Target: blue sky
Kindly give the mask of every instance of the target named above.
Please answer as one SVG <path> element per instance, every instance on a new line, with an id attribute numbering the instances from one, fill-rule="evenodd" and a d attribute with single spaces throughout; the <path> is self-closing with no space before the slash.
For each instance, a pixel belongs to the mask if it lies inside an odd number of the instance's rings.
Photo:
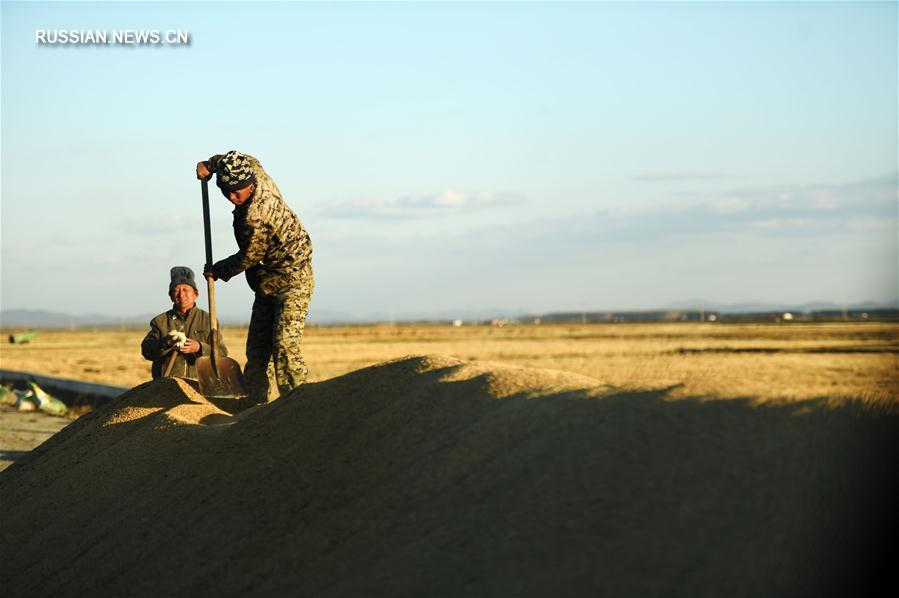
<path id="1" fill-rule="evenodd" d="M 163 311 L 170 265 L 189 265 L 199 272 L 204 261 L 199 186 L 192 173 L 196 161 L 234 148 L 259 157 L 313 237 L 316 289 L 310 315 L 427 314 L 493 308 L 527 311 L 652 308 L 695 297 L 714 303 L 897 300 L 897 4 L 891 3 L 668 2 L 664 3 L 2 3 L 2 238 L 0 304 L 5 309 L 25 308 L 122 316 Z M 191 46 L 39 46 L 35 29 L 188 29 Z M 218 287 L 219 310 L 226 320 L 247 320 L 252 296 L 241 277 Z M 235 250 L 229 203 L 213 193 L 214 254 L 221 259 Z"/>

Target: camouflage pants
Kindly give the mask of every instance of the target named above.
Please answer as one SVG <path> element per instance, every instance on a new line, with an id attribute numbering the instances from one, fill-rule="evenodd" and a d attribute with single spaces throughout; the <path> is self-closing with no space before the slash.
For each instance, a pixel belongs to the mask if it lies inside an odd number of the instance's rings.
<path id="1" fill-rule="evenodd" d="M 257 292 L 254 301 L 247 339 L 246 354 L 245 381 L 250 399 L 262 404 L 268 400 L 270 383 L 269 378 L 272 372 L 279 393 L 283 396 L 306 380 L 308 371 L 301 352 L 301 344 L 306 316 L 314 285 L 311 274 L 302 284 L 288 287 L 276 293 L 267 295 Z"/>

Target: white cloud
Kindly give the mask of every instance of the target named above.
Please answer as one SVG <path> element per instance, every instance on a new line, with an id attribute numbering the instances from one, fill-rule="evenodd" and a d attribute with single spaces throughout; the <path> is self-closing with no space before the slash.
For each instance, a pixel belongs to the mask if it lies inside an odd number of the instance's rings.
<path id="1" fill-rule="evenodd" d="M 731 214 L 744 211 L 750 207 L 750 202 L 747 198 L 733 196 L 731 197 L 724 197 L 720 199 L 713 200 L 707 204 L 710 211 L 720 214 Z"/>
<path id="2" fill-rule="evenodd" d="M 807 228 L 815 227 L 816 221 L 806 218 L 772 218 L 753 222 L 752 226 L 759 229 L 776 230 Z"/>
<path id="3" fill-rule="evenodd" d="M 447 190 L 439 193 L 406 196 L 391 200 L 352 199 L 333 202 L 326 206 L 322 213 L 325 217 L 340 218 L 379 219 L 403 219 L 428 217 L 456 212 L 479 210 L 524 203 L 524 196 L 508 193 L 498 193 L 482 191 L 468 192 L 453 190 Z"/>
<path id="4" fill-rule="evenodd" d="M 720 173 L 698 172 L 657 172 L 653 173 L 645 173 L 632 176 L 633 180 L 644 182 L 674 182 L 704 180 L 713 180 L 727 178 L 728 175 Z"/>
<path id="5" fill-rule="evenodd" d="M 891 219 L 853 218 L 846 222 L 847 230 L 856 231 L 867 231 L 872 232 L 892 230 L 897 231 L 897 221 L 895 218 Z"/>
<path id="6" fill-rule="evenodd" d="M 703 212 L 720 224 L 734 225 L 746 224 L 758 229 L 808 228 L 817 225 L 838 226 L 846 229 L 852 219 L 864 219 L 871 222 L 881 222 L 894 219 L 896 211 L 896 177 L 885 176 L 877 178 L 836 185 L 799 185 L 752 188 L 733 190 L 720 194 L 710 194 L 692 204 L 688 210 L 695 212 Z M 674 212 L 673 206 L 659 208 Z"/>

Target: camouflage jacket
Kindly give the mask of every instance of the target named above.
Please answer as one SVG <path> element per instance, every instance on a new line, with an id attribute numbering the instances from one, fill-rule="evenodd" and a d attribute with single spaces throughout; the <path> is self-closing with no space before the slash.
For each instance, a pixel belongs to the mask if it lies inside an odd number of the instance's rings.
<path id="1" fill-rule="evenodd" d="M 224 281 L 244 271 L 249 285 L 253 291 L 268 295 L 289 287 L 303 284 L 311 275 L 312 243 L 300 220 L 284 201 L 277 186 L 254 157 L 247 156 L 251 161 L 256 181 L 256 188 L 248 200 L 233 210 L 233 228 L 239 251 L 215 264 L 212 272 Z M 222 155 L 215 155 L 208 160 L 207 165 L 214 172 Z"/>
<path id="2" fill-rule="evenodd" d="M 153 361 L 151 372 L 153 379 L 162 377 L 170 355 L 169 353 L 163 354 L 166 338 L 169 332 L 175 330 L 182 332 L 189 338 L 196 340 L 200 343 L 201 349 L 199 353 L 176 356 L 171 376 L 197 380 L 196 361 L 198 357 L 211 355 L 211 349 L 209 344 L 211 328 L 211 319 L 209 313 L 195 306 L 184 316 L 172 309 L 155 317 L 150 323 L 150 330 L 143 340 L 141 346 L 141 353 L 145 359 Z M 218 340 L 219 354 L 227 357 L 227 350 L 222 339 L 221 331 L 219 329 Z"/>

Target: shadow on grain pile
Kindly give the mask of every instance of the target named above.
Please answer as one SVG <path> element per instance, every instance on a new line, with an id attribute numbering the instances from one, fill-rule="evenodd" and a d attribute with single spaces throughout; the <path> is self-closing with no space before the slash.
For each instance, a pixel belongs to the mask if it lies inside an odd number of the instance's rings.
<path id="1" fill-rule="evenodd" d="M 0 506 L 3 517 L 0 559 L 7 595 L 213 596 L 382 596 L 863 595 L 891 581 L 881 577 L 893 536 L 898 416 L 861 405 L 826 406 L 823 401 L 758 406 L 751 400 L 666 399 L 667 389 L 628 393 L 576 375 L 429 356 L 390 362 L 302 388 L 281 400 L 232 417 L 213 406 L 183 382 L 163 379 L 137 387 L 108 407 L 81 418 L 0 475 Z"/>

